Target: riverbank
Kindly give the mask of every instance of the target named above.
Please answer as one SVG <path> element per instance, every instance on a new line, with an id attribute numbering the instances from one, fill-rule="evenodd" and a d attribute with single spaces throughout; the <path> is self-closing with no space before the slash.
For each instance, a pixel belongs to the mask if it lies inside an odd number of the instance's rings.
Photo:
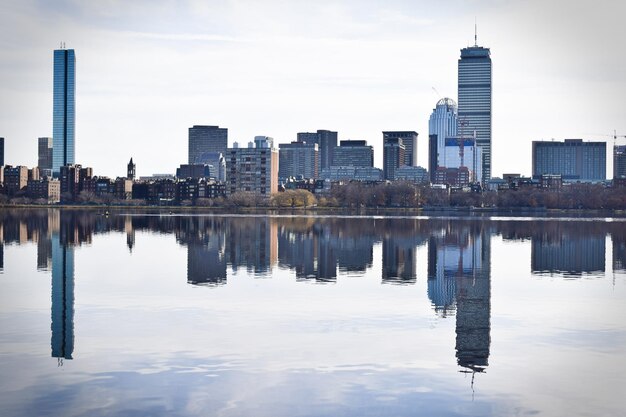
<path id="1" fill-rule="evenodd" d="M 33 204 L 20 204 L 18 205 L 0 205 L 0 210 L 24 210 L 53 209 L 87 211 L 95 212 L 105 215 L 113 215 L 118 213 L 157 214 L 227 214 L 308 215 L 361 216 L 379 215 L 384 216 L 426 216 L 441 217 L 445 216 L 500 217 L 511 216 L 518 217 L 579 217 L 583 218 L 598 217 L 626 217 L 626 210 L 588 209 L 549 209 L 542 207 L 445 207 L 441 206 L 417 207 L 346 208 L 342 207 L 321 207 L 317 206 L 309 207 L 236 207 L 160 206 L 140 205 L 136 206 L 122 205 L 94 205 L 60 204 L 37 205 Z"/>

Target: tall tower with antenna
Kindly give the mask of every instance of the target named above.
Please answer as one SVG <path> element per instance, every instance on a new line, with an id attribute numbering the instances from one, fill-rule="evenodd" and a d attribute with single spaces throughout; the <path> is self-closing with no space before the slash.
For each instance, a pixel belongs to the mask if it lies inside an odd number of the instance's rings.
<path id="1" fill-rule="evenodd" d="M 464 131 L 469 132 L 476 132 L 476 146 L 480 148 L 482 157 L 482 175 L 481 182 L 486 182 L 491 178 L 492 156 L 492 64 L 489 48 L 478 46 L 477 41 L 477 26 L 475 22 L 475 45 L 461 49 L 461 56 L 458 62 L 458 119 L 465 122 Z"/>

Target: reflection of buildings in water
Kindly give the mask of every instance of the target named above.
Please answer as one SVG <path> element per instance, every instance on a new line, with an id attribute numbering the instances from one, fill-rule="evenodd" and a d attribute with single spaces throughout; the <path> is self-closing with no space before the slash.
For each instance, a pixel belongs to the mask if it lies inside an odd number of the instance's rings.
<path id="1" fill-rule="evenodd" d="M 125 218 L 124 223 L 124 231 L 126 234 L 127 247 L 132 254 L 132 250 L 135 245 L 135 228 L 133 227 L 132 220 L 132 216 L 131 218 L 130 216 Z"/>
<path id="2" fill-rule="evenodd" d="M 338 236 L 333 236 L 330 240 L 330 244 L 335 248 L 339 270 L 343 272 L 350 272 L 363 273 L 372 266 L 373 260 L 373 241 L 370 236 L 348 236 L 344 237 Z"/>
<path id="3" fill-rule="evenodd" d="M 194 243 L 188 243 L 187 272 L 187 282 L 193 284 L 208 284 L 210 285 L 225 284 L 227 279 L 227 271 L 226 260 L 224 254 L 224 246 L 223 235 L 214 234 L 208 238 L 208 242 L 202 244 Z"/>
<path id="4" fill-rule="evenodd" d="M 561 230 L 555 233 L 547 232 L 531 236 L 531 272 L 536 273 L 563 273 L 570 276 L 579 276 L 586 273 L 605 272 L 605 234 L 576 234 Z"/>
<path id="5" fill-rule="evenodd" d="M 331 282 L 336 281 L 338 271 L 363 273 L 373 265 L 373 237 L 367 234 L 359 235 L 354 235 L 346 233 L 347 228 L 343 228 L 345 220 L 327 222 L 321 221 L 315 223 L 303 218 L 300 222 L 293 219 L 289 221 L 279 221 L 280 227 L 278 238 L 278 258 L 281 264 L 295 270 L 297 279 L 314 279 L 320 282 Z"/>
<path id="6" fill-rule="evenodd" d="M 228 261 L 234 271 L 240 267 L 245 266 L 247 270 L 262 275 L 270 271 L 273 266 L 277 261 L 278 255 L 277 230 L 277 225 L 275 220 L 271 218 L 254 217 L 252 218 L 231 219 L 228 223 L 227 235 Z"/>
<path id="7" fill-rule="evenodd" d="M 444 318 L 456 310 L 456 355 L 458 364 L 474 372 L 482 372 L 487 367 L 490 350 L 490 234 L 484 230 L 465 227 L 461 223 L 443 230 L 441 234 L 435 234 L 429 239 L 428 258 L 428 294 L 437 313 Z"/>
<path id="8" fill-rule="evenodd" d="M 61 243 L 59 235 L 55 234 L 52 239 L 51 245 L 52 259 L 52 295 L 51 328 L 52 332 L 51 343 L 52 356 L 61 359 L 72 359 L 72 355 L 74 346 L 74 328 L 73 324 L 74 314 L 74 249 L 65 243 Z"/>
<path id="9" fill-rule="evenodd" d="M 297 278 L 317 278 L 318 275 L 315 260 L 317 257 L 317 239 L 312 230 L 304 231 L 294 231 L 281 227 L 278 236 L 278 259 L 280 264 L 294 270 Z"/>
<path id="10" fill-rule="evenodd" d="M 390 235 L 384 238 L 382 242 L 382 281 L 389 283 L 415 283 L 417 274 L 416 273 L 417 262 L 416 257 L 416 247 L 418 244 L 412 237 L 403 237 L 397 238 Z"/>
<path id="11" fill-rule="evenodd" d="M 43 271 L 48 271 L 50 268 L 52 256 L 52 240 L 50 236 L 46 235 L 40 235 L 37 244 L 37 269 Z"/>
<path id="12" fill-rule="evenodd" d="M 612 267 L 614 272 L 626 272 L 626 240 L 624 237 L 618 236 L 615 233 L 611 235 L 612 241 Z"/>
<path id="13" fill-rule="evenodd" d="M 223 219 L 211 217 L 179 217 L 176 232 L 177 241 L 187 247 L 187 282 L 191 284 L 205 284 L 210 285 L 225 284 L 227 279 L 225 249 L 225 228 Z"/>

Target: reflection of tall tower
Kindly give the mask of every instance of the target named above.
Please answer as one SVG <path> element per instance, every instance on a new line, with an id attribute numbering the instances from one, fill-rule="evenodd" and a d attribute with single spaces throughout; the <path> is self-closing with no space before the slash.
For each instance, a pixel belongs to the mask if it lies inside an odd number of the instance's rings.
<path id="1" fill-rule="evenodd" d="M 456 300 L 457 304 L 456 323 L 456 347 L 458 364 L 475 372 L 482 372 L 488 365 L 488 360 L 490 349 L 490 236 L 481 233 L 476 235 L 471 247 L 471 251 L 473 259 L 480 259 L 480 264 L 475 264 L 471 273 L 464 273 L 456 279 Z"/>
<path id="2" fill-rule="evenodd" d="M 47 233 L 39 236 L 37 243 L 37 270 L 49 270 L 50 266 L 50 261 L 52 257 L 51 250 L 52 252 L 52 242 L 50 237 Z"/>
<path id="3" fill-rule="evenodd" d="M 74 310 L 74 249 L 66 244 L 62 244 L 58 234 L 54 234 L 52 241 L 52 310 L 51 317 L 52 321 L 51 328 L 52 332 L 51 343 L 52 357 L 59 358 L 61 364 L 63 359 L 72 359 L 72 355 L 74 346 L 74 330 L 73 326 Z"/>
<path id="4" fill-rule="evenodd" d="M 455 302 L 455 291 L 456 291 L 454 275 L 444 273 L 441 245 L 435 237 L 431 235 L 428 245 L 428 296 L 432 303 L 436 312 L 445 317 L 453 313 L 456 307 Z"/>
<path id="5" fill-rule="evenodd" d="M 449 316 L 452 311 L 456 310 L 456 354 L 458 365 L 473 372 L 482 372 L 487 367 L 490 350 L 490 234 L 475 224 L 465 224 L 461 222 L 449 222 L 440 232 L 430 237 L 428 251 L 428 294 L 436 311 L 444 317 Z"/>

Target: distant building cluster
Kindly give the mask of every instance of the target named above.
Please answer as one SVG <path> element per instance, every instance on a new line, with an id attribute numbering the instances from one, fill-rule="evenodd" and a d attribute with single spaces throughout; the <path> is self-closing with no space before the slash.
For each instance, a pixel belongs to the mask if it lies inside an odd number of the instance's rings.
<path id="1" fill-rule="evenodd" d="M 313 132 L 299 132 L 292 142 L 277 144 L 270 136 L 257 136 L 244 147 L 236 142 L 229 148 L 228 128 L 212 125 L 194 125 L 188 129 L 188 157 L 186 163 L 179 166 L 174 174 L 159 174 L 137 178 L 132 157 L 125 177 L 110 178 L 94 176 L 92 168 L 85 168 L 75 162 L 75 121 L 76 59 L 74 50 L 62 48 L 53 52 L 53 136 L 38 138 L 38 165 L 34 168 L 5 165 L 4 138 L 0 137 L 0 192 L 10 197 L 24 197 L 46 202 L 73 201 L 88 202 L 93 199 L 141 199 L 153 203 L 175 203 L 247 193 L 263 199 L 286 189 L 306 189 L 312 192 L 326 192 L 334 186 L 353 181 L 376 183 L 402 181 L 431 186 L 467 190 L 497 190 L 533 186 L 556 189 L 569 182 L 604 182 L 606 178 L 606 142 L 585 142 L 581 139 L 566 139 L 562 141 L 533 141 L 532 146 L 532 175 L 527 178 L 520 175 L 492 179 L 492 65 L 489 48 L 476 45 L 461 49 L 458 64 L 458 103 L 450 98 L 440 98 L 429 118 L 428 137 L 428 169 L 417 165 L 418 132 L 411 130 L 382 131 L 383 168 L 374 167 L 374 147 L 361 139 L 339 140 L 338 131 L 320 129 Z M 626 145 L 613 148 L 613 185 L 626 187 Z"/>

